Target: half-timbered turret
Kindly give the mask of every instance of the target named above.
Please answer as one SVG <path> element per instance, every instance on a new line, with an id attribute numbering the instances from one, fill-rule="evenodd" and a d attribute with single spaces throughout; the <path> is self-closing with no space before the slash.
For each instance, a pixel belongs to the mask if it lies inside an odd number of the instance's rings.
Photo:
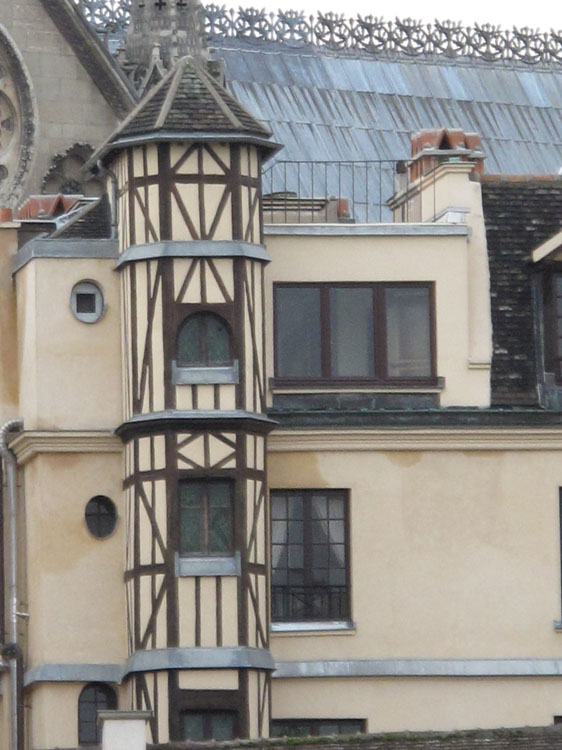
<path id="1" fill-rule="evenodd" d="M 134 687 L 133 708 L 152 710 L 153 740 L 268 735 L 269 685 L 273 662 L 268 649 L 265 440 L 272 424 L 265 414 L 264 332 L 264 267 L 269 258 L 262 244 L 260 174 L 262 158 L 273 149 L 268 132 L 192 58 L 186 57 L 150 92 L 100 152 L 115 178 L 120 250 L 118 266 L 122 279 L 123 351 L 125 416 L 119 432 L 126 445 L 125 487 L 128 511 L 128 541 L 125 576 L 127 593 L 130 655 L 126 671 Z"/>

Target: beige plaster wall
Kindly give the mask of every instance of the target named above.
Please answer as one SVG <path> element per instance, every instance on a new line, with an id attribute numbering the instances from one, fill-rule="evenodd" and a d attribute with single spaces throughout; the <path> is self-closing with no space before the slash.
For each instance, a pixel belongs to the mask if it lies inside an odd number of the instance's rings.
<path id="1" fill-rule="evenodd" d="M 552 723 L 554 714 L 559 716 L 562 704 L 562 684 L 559 678 L 396 678 L 294 679 L 288 680 L 274 679 L 272 693 L 272 718 L 352 718 L 367 719 L 367 731 L 440 730 L 548 725 Z"/>
<path id="2" fill-rule="evenodd" d="M 26 694 L 26 729 L 27 747 L 31 750 L 51 750 L 55 748 L 75 748 L 78 744 L 78 700 L 85 683 L 38 683 Z M 118 708 L 124 709 L 128 708 L 126 687 L 113 686 L 117 694 Z"/>
<path id="3" fill-rule="evenodd" d="M 274 282 L 363 281 L 435 281 L 437 375 L 445 378 L 445 388 L 441 395 L 441 406 L 488 406 L 490 402 L 489 370 L 469 370 L 470 347 L 469 320 L 468 246 L 466 236 L 293 236 L 271 235 L 266 244 L 273 262 L 266 267 L 266 299 L 271 301 L 266 311 L 267 331 L 267 357 L 268 375 L 273 375 L 273 329 L 272 288 Z M 482 333 L 488 343 L 489 330 L 485 328 Z"/>
<path id="4" fill-rule="evenodd" d="M 562 651 L 562 635 L 553 629 L 553 621 L 560 618 L 560 553 L 558 493 L 562 482 L 562 465 L 558 451 L 422 450 L 423 439 L 419 451 L 388 450 L 295 452 L 271 452 L 268 458 L 270 488 L 341 488 L 349 490 L 352 605 L 352 617 L 357 629 L 315 638 L 309 634 L 271 635 L 272 651 L 276 660 L 395 658 L 559 658 Z"/>
<path id="5" fill-rule="evenodd" d="M 125 529 L 122 487 L 122 458 L 120 454 L 68 453 L 64 454 L 40 454 L 25 465 L 25 493 L 26 539 L 20 541 L 28 550 L 26 569 L 29 614 L 27 667 L 42 663 L 122 663 L 127 656 L 123 566 Z M 97 494 L 108 495 L 117 506 L 120 519 L 113 535 L 103 540 L 93 537 L 87 529 L 84 514 L 86 503 Z"/>
<path id="6" fill-rule="evenodd" d="M 24 419 L 26 430 L 43 429 L 114 429 L 122 420 L 119 285 L 119 278 L 113 269 L 114 261 L 97 259 L 34 259 L 17 273 L 16 282 L 19 338 L 18 347 L 20 398 L 20 414 Z M 82 280 L 94 280 L 103 291 L 106 307 L 105 315 L 97 324 L 86 324 L 77 320 L 70 309 L 70 297 L 73 285 Z"/>

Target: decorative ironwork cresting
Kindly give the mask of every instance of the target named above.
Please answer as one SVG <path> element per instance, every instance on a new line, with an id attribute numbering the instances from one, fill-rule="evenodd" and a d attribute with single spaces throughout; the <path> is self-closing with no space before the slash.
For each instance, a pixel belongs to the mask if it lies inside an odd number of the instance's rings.
<path id="1" fill-rule="evenodd" d="M 337 51 L 356 50 L 374 54 L 400 52 L 410 56 L 437 55 L 448 57 L 468 56 L 490 61 L 515 60 L 531 65 L 542 63 L 562 62 L 562 30 L 543 32 L 526 27 L 509 30 L 490 24 L 467 26 L 450 21 L 427 24 L 411 19 L 388 21 L 372 16 L 349 18 L 333 13 L 320 13 L 309 15 L 295 11 L 280 11 L 271 13 L 253 8 L 235 10 L 212 4 L 205 6 L 205 26 L 209 40 L 237 39 L 278 42 L 294 46 L 315 45 Z M 102 34 L 123 32 L 127 27 L 131 0 L 74 0 L 97 30 Z M 167 0 L 178 4 L 183 0 Z"/>

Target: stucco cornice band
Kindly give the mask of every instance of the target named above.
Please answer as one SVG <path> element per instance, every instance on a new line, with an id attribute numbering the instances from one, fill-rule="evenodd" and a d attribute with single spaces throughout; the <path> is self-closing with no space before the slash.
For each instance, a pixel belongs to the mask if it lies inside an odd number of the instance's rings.
<path id="1" fill-rule="evenodd" d="M 58 239 L 35 238 L 26 243 L 12 258 L 12 274 L 16 273 L 30 261 L 39 258 L 76 259 L 116 259 L 118 255 L 118 248 L 117 241 L 109 239 L 74 239 L 70 240 Z"/>
<path id="2" fill-rule="evenodd" d="M 122 679 L 123 667 L 119 664 L 39 664 L 26 671 L 23 684 L 27 686 L 39 682 L 108 682 L 119 683 Z"/>
<path id="3" fill-rule="evenodd" d="M 256 434 L 267 434 L 276 426 L 276 422 L 263 414 L 238 410 L 231 411 L 225 410 L 168 410 L 148 413 L 135 416 L 119 426 L 115 431 L 124 442 L 136 436 L 154 434 L 166 429 L 180 430 L 209 429 L 221 429 L 233 431 L 244 431 Z"/>
<path id="4" fill-rule="evenodd" d="M 167 257 L 190 258 L 198 257 L 221 258 L 241 257 L 269 262 L 270 258 L 263 245 L 237 241 L 225 241 L 196 240 L 192 241 L 168 241 L 136 245 L 130 247 L 120 255 L 116 264 L 116 268 L 130 262 Z"/>
<path id="5" fill-rule="evenodd" d="M 562 426 L 560 427 L 507 429 L 503 428 L 467 428 L 463 429 L 439 428 L 416 429 L 408 428 L 380 429 L 307 429 L 298 430 L 294 429 L 276 430 L 270 436 L 268 442 L 268 452 L 319 451 L 445 451 L 469 450 L 506 451 L 512 450 L 527 451 L 562 450 Z"/>
<path id="6" fill-rule="evenodd" d="M 274 678 L 366 677 L 486 677 L 519 676 L 562 676 L 562 659 L 531 659 L 382 659 L 326 661 L 289 661 L 277 662 Z"/>
<path id="7" fill-rule="evenodd" d="M 25 463 L 38 454 L 43 453 L 121 453 L 123 449 L 122 441 L 111 431 L 27 431 L 19 434 L 10 442 L 10 447 L 14 452 L 20 465 Z"/>
<path id="8" fill-rule="evenodd" d="M 138 672 L 155 671 L 171 669 L 229 669 L 244 668 L 268 670 L 275 670 L 275 664 L 269 650 L 246 647 L 219 647 L 213 648 L 197 647 L 195 648 L 179 648 L 159 649 L 139 651 L 131 655 L 127 660 L 124 667 L 123 676 Z"/>
<path id="9" fill-rule="evenodd" d="M 264 234 L 268 236 L 408 236 L 469 236 L 471 231 L 467 225 L 459 224 L 435 223 L 399 223 L 357 224 L 330 224 L 326 223 L 308 224 L 266 224 L 264 228 Z"/>

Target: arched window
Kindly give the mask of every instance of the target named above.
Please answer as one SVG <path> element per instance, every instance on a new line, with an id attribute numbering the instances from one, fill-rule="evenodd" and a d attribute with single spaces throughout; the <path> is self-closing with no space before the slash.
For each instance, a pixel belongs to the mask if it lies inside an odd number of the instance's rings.
<path id="1" fill-rule="evenodd" d="M 114 710 L 117 706 L 117 701 L 115 692 L 109 685 L 102 683 L 90 683 L 81 691 L 78 702 L 78 742 L 80 745 L 95 744 L 101 744 L 101 728 L 98 728 L 97 721 L 97 712 L 103 710 Z"/>
<path id="2" fill-rule="evenodd" d="M 177 341 L 177 365 L 181 367 L 197 366 L 208 367 L 232 365 L 231 336 L 229 327 L 224 319 L 214 313 L 202 312 L 190 316 L 182 324 L 178 332 Z"/>

